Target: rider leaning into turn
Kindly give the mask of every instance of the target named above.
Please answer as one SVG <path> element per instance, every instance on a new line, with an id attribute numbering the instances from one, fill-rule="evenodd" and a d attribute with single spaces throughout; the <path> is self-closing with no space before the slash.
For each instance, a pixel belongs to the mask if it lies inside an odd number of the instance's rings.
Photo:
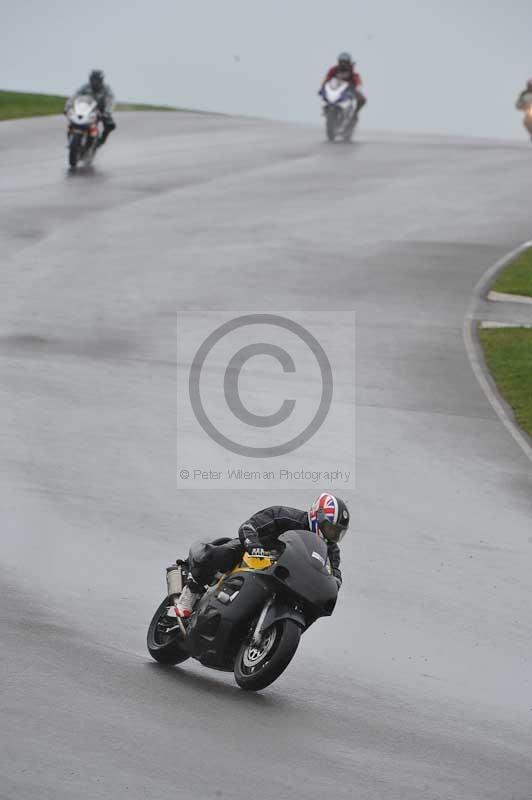
<path id="1" fill-rule="evenodd" d="M 336 77 L 349 83 L 356 101 L 356 107 L 355 112 L 356 116 L 360 110 L 366 103 L 367 99 L 361 90 L 362 82 L 361 76 L 356 70 L 356 64 L 349 53 L 343 52 L 338 55 L 337 64 L 333 65 L 328 71 L 323 81 L 320 89 L 318 93 L 321 93 L 326 82 Z"/>
<path id="2" fill-rule="evenodd" d="M 96 100 L 101 116 L 101 120 L 103 124 L 103 130 L 97 143 L 98 147 L 103 145 L 112 131 L 116 128 L 116 124 L 113 118 L 112 113 L 114 109 L 114 95 L 109 85 L 104 82 L 104 74 L 101 70 L 93 69 L 89 76 L 89 82 L 83 85 L 67 100 L 64 111 L 66 114 L 72 107 L 75 99 L 82 95 L 90 95 Z"/>
<path id="3" fill-rule="evenodd" d="M 216 573 L 228 572 L 240 561 L 245 551 L 253 555 L 262 555 L 265 549 L 273 548 L 278 537 L 283 533 L 294 530 L 305 530 L 312 531 L 326 542 L 331 569 L 339 588 L 342 582 L 340 567 L 340 551 L 338 545 L 348 529 L 350 517 L 346 504 L 340 499 L 328 493 L 322 493 L 315 501 L 309 511 L 281 506 L 272 506 L 259 511 L 240 526 L 238 533 L 238 538 L 222 544 L 216 542 L 195 544 L 190 548 L 189 559 L 190 575 L 176 605 L 176 613 L 185 619 L 190 616 L 206 585 L 211 583 Z"/>

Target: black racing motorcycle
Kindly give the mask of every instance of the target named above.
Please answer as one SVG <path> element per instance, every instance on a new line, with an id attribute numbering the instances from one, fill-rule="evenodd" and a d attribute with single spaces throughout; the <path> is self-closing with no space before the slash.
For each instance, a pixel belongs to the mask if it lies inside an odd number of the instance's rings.
<path id="1" fill-rule="evenodd" d="M 147 644 L 151 656 L 160 663 L 171 665 L 181 663 L 191 657 L 210 668 L 233 672 L 237 683 L 242 689 L 256 691 L 265 688 L 278 678 L 288 665 L 296 652 L 301 634 L 320 617 L 332 615 L 337 600 L 338 588 L 330 568 L 326 544 L 313 533 L 305 531 L 291 531 L 281 535 L 276 543 L 277 549 L 259 557 L 245 553 L 237 566 L 206 589 L 190 619 L 184 620 L 176 616 L 175 603 L 188 575 L 187 561 L 178 561 L 167 570 L 168 593 L 155 613 L 148 629 Z M 225 539 L 217 540 L 217 544 L 231 542 Z"/>

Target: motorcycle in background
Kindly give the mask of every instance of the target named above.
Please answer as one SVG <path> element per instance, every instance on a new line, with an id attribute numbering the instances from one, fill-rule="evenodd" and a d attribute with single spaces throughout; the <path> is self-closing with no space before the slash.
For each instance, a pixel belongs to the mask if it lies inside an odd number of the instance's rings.
<path id="1" fill-rule="evenodd" d="M 232 672 L 238 685 L 245 690 L 258 691 L 271 684 L 286 668 L 297 650 L 301 634 L 320 617 L 331 615 L 336 604 L 338 588 L 329 563 L 326 543 L 313 533 L 305 531 L 290 531 L 281 535 L 276 545 L 278 550 L 255 556 L 244 553 L 239 564 L 208 587 L 198 603 L 191 617 L 185 620 L 176 615 L 175 605 L 188 575 L 188 562 L 178 561 L 167 569 L 167 586 L 168 592 L 152 618 L 147 635 L 147 647 L 152 657 L 161 664 L 176 665 L 192 657 L 208 668 Z M 219 539 L 212 544 L 231 544 L 231 539 Z"/>
<path id="2" fill-rule="evenodd" d="M 86 95 L 80 95 L 74 99 L 72 107 L 66 113 L 68 124 L 68 158 L 70 167 L 74 169 L 81 160 L 85 165 L 90 166 L 95 156 L 99 134 L 100 113 L 97 102 L 93 97 Z"/>
<path id="3" fill-rule="evenodd" d="M 326 121 L 326 131 L 327 137 L 332 143 L 337 137 L 341 137 L 344 141 L 351 141 L 357 121 L 356 104 L 350 84 L 334 76 L 332 79 L 326 82 L 320 94 L 325 103 L 323 110 Z"/>
<path id="4" fill-rule="evenodd" d="M 516 107 L 518 110 L 523 112 L 523 124 L 529 135 L 532 141 L 532 92 L 526 92 L 520 96 L 517 102 Z"/>

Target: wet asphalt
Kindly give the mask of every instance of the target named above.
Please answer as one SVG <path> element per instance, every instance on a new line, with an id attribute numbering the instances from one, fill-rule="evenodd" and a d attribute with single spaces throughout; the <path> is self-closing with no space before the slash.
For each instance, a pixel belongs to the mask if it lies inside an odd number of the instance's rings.
<path id="1" fill-rule="evenodd" d="M 462 339 L 462 324 L 474 286 L 489 266 L 531 235 L 530 148 L 523 143 L 377 135 L 361 130 L 353 145 L 329 145 L 320 128 L 195 114 L 125 114 L 91 172 L 67 173 L 63 119 L 25 120 L 0 124 L 0 239 L 3 253 L 0 330 L 1 498 L 0 796 L 3 800 L 95 798 L 307 798 L 523 800 L 531 795 L 531 568 L 532 564 L 531 465 L 497 418 L 472 373 Z M 199 491 L 176 486 L 176 382 L 176 313 L 191 313 L 195 325 L 207 309 L 293 309 L 310 314 L 316 309 L 354 310 L 356 317 L 356 483 L 345 495 L 353 512 L 352 533 L 341 548 L 344 583 L 336 613 L 307 632 L 287 673 L 259 696 L 240 692 L 230 676 L 187 662 L 178 668 L 161 668 L 149 659 L 144 642 L 148 622 L 163 593 L 165 566 L 198 538 L 229 534 L 254 510 L 274 502 L 306 507 L 321 486 L 221 489 L 209 482 Z M 201 430 L 186 431 L 200 459 L 209 446 Z M 317 447 L 304 464 L 320 470 L 324 457 Z M 331 423 L 330 441 L 340 447 L 345 431 Z"/>

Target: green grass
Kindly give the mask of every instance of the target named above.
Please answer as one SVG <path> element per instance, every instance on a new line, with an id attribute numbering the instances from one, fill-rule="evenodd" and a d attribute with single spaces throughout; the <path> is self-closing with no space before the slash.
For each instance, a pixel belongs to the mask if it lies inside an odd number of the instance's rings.
<path id="1" fill-rule="evenodd" d="M 480 329 L 479 334 L 486 362 L 502 395 L 512 408 L 518 423 L 528 434 L 532 436 L 532 329 L 522 328 L 502 328 L 500 329 Z"/>
<path id="2" fill-rule="evenodd" d="M 65 102 L 65 98 L 61 96 L 24 93 L 5 91 L 0 91 L 0 120 L 55 114 L 62 113 Z"/>
<path id="3" fill-rule="evenodd" d="M 25 93 L 0 90 L 0 120 L 49 115 L 61 114 L 66 100 L 65 96 Z M 179 109 L 166 106 L 155 106 L 133 103 L 117 103 L 117 111 L 175 111 Z"/>
<path id="4" fill-rule="evenodd" d="M 523 253 L 500 273 L 492 287 L 493 291 L 505 293 L 532 296 L 532 248 Z"/>

